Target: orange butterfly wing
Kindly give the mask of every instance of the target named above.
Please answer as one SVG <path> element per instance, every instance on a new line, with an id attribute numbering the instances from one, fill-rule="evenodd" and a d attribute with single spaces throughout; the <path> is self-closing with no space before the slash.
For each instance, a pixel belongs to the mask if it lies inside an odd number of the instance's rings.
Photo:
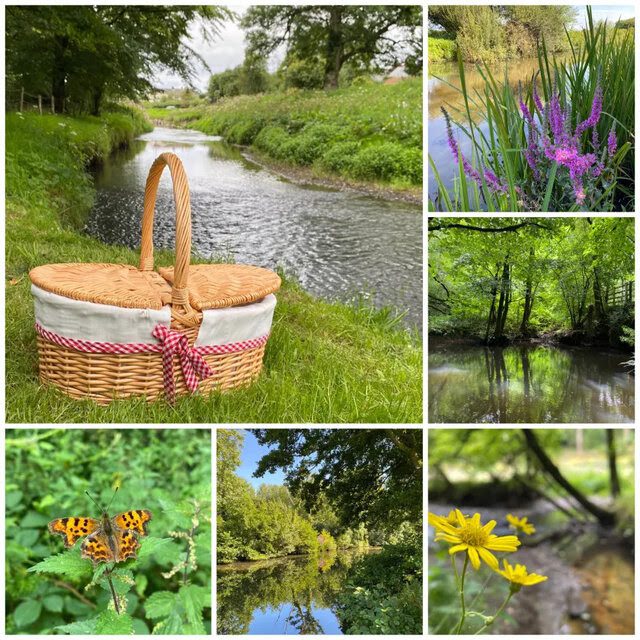
<path id="1" fill-rule="evenodd" d="M 92 518 L 78 517 L 66 517 L 53 520 L 48 524 L 48 528 L 51 533 L 63 536 L 65 547 L 72 547 L 79 538 L 90 534 L 94 532 L 99 528 L 100 524 L 98 520 Z"/>
<path id="2" fill-rule="evenodd" d="M 125 530 L 134 531 L 143 536 L 147 536 L 147 524 L 152 518 L 152 513 L 148 510 L 132 510 L 118 514 L 113 517 L 112 522 L 115 526 Z"/>
<path id="3" fill-rule="evenodd" d="M 121 562 L 126 560 L 129 558 L 136 558 L 138 549 L 140 548 L 140 543 L 138 539 L 138 535 L 135 531 L 116 529 L 114 533 L 116 545 L 116 562 Z"/>
<path id="4" fill-rule="evenodd" d="M 81 545 L 81 557 L 84 559 L 90 559 L 94 565 L 103 562 L 111 562 L 115 561 L 114 554 L 109 544 L 108 537 L 104 531 L 100 529 L 88 537 Z"/>

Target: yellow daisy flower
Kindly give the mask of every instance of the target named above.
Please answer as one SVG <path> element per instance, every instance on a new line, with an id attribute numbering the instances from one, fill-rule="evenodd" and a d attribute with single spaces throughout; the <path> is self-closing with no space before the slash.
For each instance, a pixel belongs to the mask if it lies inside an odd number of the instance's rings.
<path id="1" fill-rule="evenodd" d="M 449 524 L 448 518 L 429 513 L 429 522 L 437 531 L 435 541 L 443 540 L 452 545 L 448 554 L 454 554 L 461 551 L 466 551 L 469 559 L 475 570 L 479 569 L 482 560 L 494 570 L 498 570 L 498 560 L 490 551 L 507 552 L 515 552 L 521 543 L 515 535 L 504 536 L 497 536 L 490 533 L 496 525 L 495 519 L 484 525 L 480 522 L 480 514 L 476 513 L 470 518 L 464 516 L 459 510 L 455 508 L 456 524 Z"/>
<path id="2" fill-rule="evenodd" d="M 531 586 L 547 580 L 549 577 L 527 572 L 526 566 L 518 564 L 514 567 L 510 565 L 506 559 L 503 559 L 504 570 L 496 569 L 496 572 L 506 578 L 512 585 L 523 586 Z"/>
<path id="3" fill-rule="evenodd" d="M 529 535 L 534 534 L 536 530 L 533 524 L 529 522 L 527 517 L 519 518 L 511 514 L 507 514 L 506 519 L 512 528 L 517 531 L 522 531 L 524 534 Z"/>

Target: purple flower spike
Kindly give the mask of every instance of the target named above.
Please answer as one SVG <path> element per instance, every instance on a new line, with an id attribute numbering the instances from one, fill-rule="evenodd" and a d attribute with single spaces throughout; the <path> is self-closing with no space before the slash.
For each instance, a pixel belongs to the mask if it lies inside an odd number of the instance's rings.
<path id="1" fill-rule="evenodd" d="M 614 128 L 612 128 L 609 133 L 607 143 L 607 148 L 608 154 L 611 158 L 616 153 L 617 147 L 617 140 Z"/>
<path id="2" fill-rule="evenodd" d="M 498 178 L 498 177 L 489 170 L 485 168 L 484 176 L 488 186 L 493 190 L 500 193 L 507 193 L 507 188 Z"/>
<path id="3" fill-rule="evenodd" d="M 603 94 L 599 83 L 596 87 L 592 104 L 590 116 L 578 125 L 575 132 L 575 138 L 579 137 L 586 129 L 595 127 L 598 123 L 602 112 L 602 106 Z"/>
<path id="4" fill-rule="evenodd" d="M 553 94 L 550 104 L 549 117 L 549 123 L 554 137 L 554 141 L 558 143 L 564 138 L 564 120 L 560 104 L 558 94 Z"/>
<path id="5" fill-rule="evenodd" d="M 534 103 L 539 112 L 542 113 L 543 111 L 543 107 L 534 82 L 533 87 L 533 97 Z"/>

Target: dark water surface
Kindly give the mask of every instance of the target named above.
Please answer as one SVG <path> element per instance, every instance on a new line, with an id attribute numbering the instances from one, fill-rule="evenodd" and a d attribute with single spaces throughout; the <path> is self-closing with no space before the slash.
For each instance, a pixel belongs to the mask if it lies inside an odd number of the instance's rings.
<path id="1" fill-rule="evenodd" d="M 218 138 L 187 130 L 156 128 L 153 132 L 142 136 L 127 150 L 107 161 L 96 178 L 97 199 L 87 224 L 87 232 L 107 243 L 138 247 L 145 180 L 152 161 L 162 152 L 172 151 L 181 158 L 189 178 L 193 224 L 193 251 L 206 258 L 231 258 L 236 261 L 270 268 L 281 267 L 289 274 L 295 275 L 306 290 L 317 296 L 350 302 L 360 298 L 377 307 L 389 306 L 406 315 L 405 325 L 420 328 L 422 323 L 422 215 L 418 206 L 323 188 L 300 186 L 279 178 L 243 158 L 238 150 L 225 144 Z M 158 194 L 154 242 L 159 248 L 174 248 L 174 206 L 168 170 L 162 177 Z"/>
<path id="2" fill-rule="evenodd" d="M 328 554 L 282 558 L 264 561 L 235 563 L 217 566 L 217 633 L 222 634 L 326 634 L 343 635 L 335 611 L 336 598 L 343 588 L 348 569 L 363 552 L 340 551 Z"/>
<path id="3" fill-rule="evenodd" d="M 597 349 L 577 348 L 569 349 L 538 346 L 512 346 L 504 348 L 465 346 L 430 340 L 429 351 L 429 392 L 428 409 L 429 423 L 631 423 L 634 419 L 634 380 L 622 363 L 631 357 L 627 354 Z"/>

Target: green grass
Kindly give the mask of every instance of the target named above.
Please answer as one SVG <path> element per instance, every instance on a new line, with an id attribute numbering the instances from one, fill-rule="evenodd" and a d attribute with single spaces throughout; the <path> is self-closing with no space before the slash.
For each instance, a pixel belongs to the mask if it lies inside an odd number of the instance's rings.
<path id="1" fill-rule="evenodd" d="M 422 421 L 422 344 L 417 335 L 398 329 L 397 322 L 388 311 L 378 311 L 316 300 L 285 277 L 265 358 L 265 369 L 257 383 L 250 388 L 204 398 L 196 396 L 179 399 L 173 408 L 163 400 L 148 404 L 141 400 L 117 401 L 105 408 L 88 401 L 73 401 L 54 389 L 40 385 L 37 378 L 37 358 L 33 311 L 28 270 L 38 265 L 55 262 L 104 262 L 137 264 L 137 253 L 122 247 L 105 245 L 80 233 L 80 228 L 94 197 L 93 183 L 85 170 L 86 164 L 105 157 L 113 147 L 124 144 L 145 127 L 141 118 L 119 113 L 105 115 L 103 119 L 9 114 L 6 119 L 7 144 L 6 157 L 7 196 L 6 209 L 6 417 L 8 422 L 40 423 L 219 422 L 373 422 L 416 423 Z M 171 252 L 159 252 L 157 262 L 160 266 L 172 264 Z"/>
<path id="2" fill-rule="evenodd" d="M 390 86 L 364 81 L 332 92 L 291 90 L 281 92 L 224 99 L 212 105 L 171 109 L 159 108 L 153 104 L 148 105 L 147 113 L 152 118 L 161 120 L 172 126 L 185 126 L 212 135 L 221 135 L 231 144 L 251 145 L 269 158 L 299 167 L 310 167 L 320 176 L 332 175 L 404 189 L 414 188 L 422 184 L 422 78 L 412 78 Z"/>

